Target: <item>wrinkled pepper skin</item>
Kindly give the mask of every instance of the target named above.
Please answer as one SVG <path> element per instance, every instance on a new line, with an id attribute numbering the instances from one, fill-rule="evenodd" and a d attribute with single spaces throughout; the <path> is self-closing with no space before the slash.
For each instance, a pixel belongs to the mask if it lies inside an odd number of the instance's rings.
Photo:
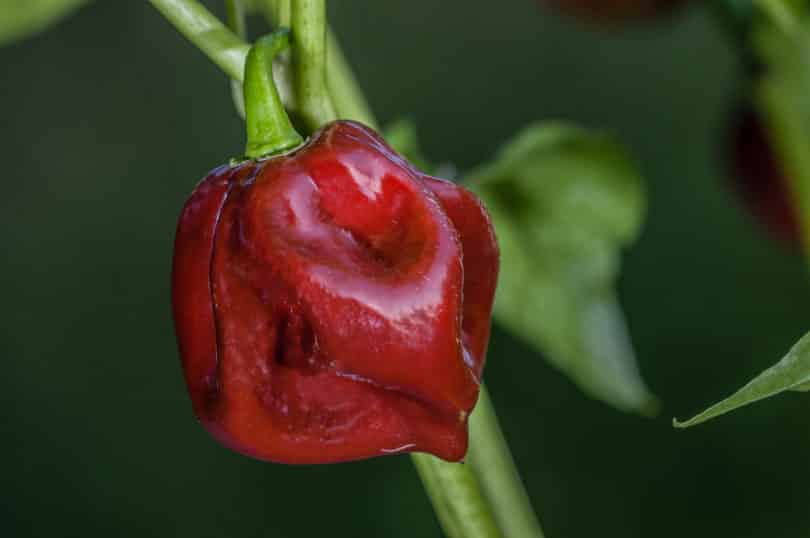
<path id="1" fill-rule="evenodd" d="M 786 244 L 798 247 L 801 245 L 801 232 L 797 209 L 794 204 L 788 179 L 780 169 L 779 162 L 758 113 L 751 106 L 742 106 L 733 120 L 730 148 L 731 166 L 730 175 L 732 188 L 741 199 L 747 210 L 772 237 Z"/>
<path id="2" fill-rule="evenodd" d="M 478 198 L 455 184 L 421 174 L 383 142 L 371 129 L 355 122 L 339 121 L 325 126 L 300 149 L 278 157 L 218 168 L 199 183 L 184 207 L 178 224 L 173 272 L 173 308 L 182 363 L 195 414 L 211 435 L 228 447 L 258 459 L 291 464 L 338 462 L 412 451 L 428 452 L 448 461 L 461 461 L 467 450 L 467 419 L 477 399 L 488 340 L 492 306 L 498 273 L 498 248 L 488 215 Z"/>

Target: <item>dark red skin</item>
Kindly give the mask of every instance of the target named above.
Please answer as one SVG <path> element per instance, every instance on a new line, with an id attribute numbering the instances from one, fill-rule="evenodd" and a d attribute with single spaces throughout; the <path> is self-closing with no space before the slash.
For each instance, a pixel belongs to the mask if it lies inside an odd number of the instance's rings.
<path id="1" fill-rule="evenodd" d="M 801 245 L 799 220 L 791 199 L 790 185 L 779 167 L 778 161 L 759 116 L 752 107 L 742 107 L 736 116 L 732 127 L 731 148 L 732 171 L 730 175 L 733 189 L 738 193 L 746 208 L 771 236 L 787 244 L 797 246 Z"/>
<path id="2" fill-rule="evenodd" d="M 685 0 L 541 0 L 561 11 L 587 20 L 607 22 L 615 22 L 647 18 L 658 14 L 667 12 L 679 5 L 685 3 Z"/>
<path id="3" fill-rule="evenodd" d="M 412 451 L 428 452 L 448 461 L 460 461 L 467 451 L 467 419 L 477 399 L 487 344 L 498 269 L 498 249 L 489 216 L 476 196 L 453 183 L 423 175 L 387 146 L 374 131 L 358 123 L 342 121 L 328 124 L 303 147 L 287 155 L 215 169 L 195 189 L 182 211 L 177 232 L 173 273 L 174 316 L 182 363 L 195 414 L 212 436 L 234 450 L 259 459 L 290 464 L 337 462 Z"/>

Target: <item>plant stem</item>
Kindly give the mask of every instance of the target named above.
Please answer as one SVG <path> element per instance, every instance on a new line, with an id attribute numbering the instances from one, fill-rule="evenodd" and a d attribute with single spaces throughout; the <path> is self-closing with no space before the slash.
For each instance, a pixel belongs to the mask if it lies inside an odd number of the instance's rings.
<path id="1" fill-rule="evenodd" d="M 226 16 L 227 27 L 232 30 L 236 36 L 243 40 L 247 40 L 247 28 L 244 7 L 241 0 L 225 0 Z M 245 120 L 245 111 L 242 84 L 237 80 L 231 79 L 230 82 L 233 103 L 238 115 Z"/>
<path id="2" fill-rule="evenodd" d="M 376 120 L 365 99 L 361 90 L 334 34 L 327 24 L 326 63 L 326 84 L 338 118 L 359 121 L 371 127 L 376 128 Z M 269 23 L 279 26 L 290 26 L 291 12 L 291 0 L 264 0 L 261 5 Z"/>
<path id="3" fill-rule="evenodd" d="M 243 70 L 249 46 L 232 32 L 216 17 L 212 14 L 201 4 L 194 0 L 150 0 L 153 6 L 157 9 L 185 36 L 202 51 L 231 78 L 241 82 L 243 78 Z"/>
<path id="4" fill-rule="evenodd" d="M 505 536 L 498 527 L 489 506 L 481 493 L 480 484 L 467 465 L 448 463 L 427 454 L 411 454 L 412 460 L 418 472 L 447 538 L 499 538 Z"/>
<path id="5" fill-rule="evenodd" d="M 291 0 L 272 0 L 269 2 L 265 2 L 265 5 L 269 5 L 270 12 L 268 12 L 268 17 L 273 17 L 269 20 L 275 20 L 277 25 L 291 25 Z"/>
<path id="6" fill-rule="evenodd" d="M 283 27 L 258 40 L 250 50 L 246 59 L 244 89 L 244 99 L 246 115 L 247 139 L 246 156 L 253 158 L 260 158 L 289 150 L 303 143 L 303 139 L 295 130 L 292 125 L 276 88 L 273 76 L 273 61 L 278 54 L 289 46 L 289 30 Z"/>
<path id="7" fill-rule="evenodd" d="M 239 38 L 246 41 L 247 35 L 247 27 L 245 17 L 245 11 L 242 0 L 224 0 L 226 16 L 226 22 L 229 29 Z"/>
<path id="8" fill-rule="evenodd" d="M 332 31 L 328 29 L 327 38 L 327 83 L 338 117 L 344 119 L 350 119 L 361 122 L 376 129 L 376 120 L 352 72 L 351 68 L 342 51 L 337 39 Z"/>
<path id="9" fill-rule="evenodd" d="M 294 81 L 299 113 L 309 127 L 314 130 L 337 118 L 326 84 L 326 9 L 325 0 L 292 0 L 291 24 L 293 33 L 293 55 Z"/>
<path id="10" fill-rule="evenodd" d="M 482 385 L 479 400 L 470 419 L 470 445 L 468 455 L 468 461 L 483 488 L 484 495 L 491 504 L 498 524 L 506 537 L 543 538 L 543 533 L 525 490 L 500 427 L 486 387 Z"/>
<path id="11" fill-rule="evenodd" d="M 187 37 L 232 79 L 241 83 L 243 79 L 243 67 L 249 46 L 237 30 L 242 26 L 235 26 L 236 33 L 226 27 L 197 0 L 149 0 L 182 34 Z M 327 29 L 326 68 L 326 82 L 337 117 L 344 119 L 353 119 L 375 128 L 376 122 L 368 106 L 333 33 Z M 291 11 L 289 0 L 266 1 L 265 15 L 273 23 L 280 26 L 290 25 Z M 238 18 L 241 14 L 240 7 L 227 5 L 229 18 Z M 283 84 L 279 90 L 288 106 L 291 99 Z M 242 99 L 237 96 L 235 103 L 238 112 L 243 116 L 240 105 Z M 243 23 L 234 21 L 230 24 L 240 25 Z M 229 0 L 234 4 L 239 0 Z"/>

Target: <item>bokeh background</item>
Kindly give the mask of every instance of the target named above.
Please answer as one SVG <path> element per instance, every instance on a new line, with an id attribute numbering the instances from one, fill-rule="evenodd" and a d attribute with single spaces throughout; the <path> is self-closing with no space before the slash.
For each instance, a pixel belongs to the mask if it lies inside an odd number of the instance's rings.
<path id="1" fill-rule="evenodd" d="M 810 287 L 801 255 L 769 240 L 727 192 L 723 154 L 725 130 L 742 82 L 735 52 L 698 5 L 649 24 L 604 28 L 559 17 L 531 0 L 363 1 L 331 2 L 332 21 L 377 113 L 385 122 L 406 115 L 418 122 L 426 152 L 434 159 L 454 161 L 462 171 L 489 157 L 507 137 L 531 121 L 561 117 L 612 132 L 635 153 L 649 182 L 650 214 L 641 241 L 627 254 L 619 288 L 644 375 L 664 404 L 658 419 L 626 415 L 587 398 L 539 356 L 496 327 L 486 377 L 524 480 L 549 538 L 632 537 L 791 538 L 810 535 L 809 395 L 787 394 L 686 432 L 671 429 L 671 416 L 685 417 L 723 396 L 778 359 L 808 328 Z M 187 194 L 205 172 L 241 151 L 244 137 L 223 75 L 145 2 L 97 2 L 43 35 L 0 49 L 0 153 L 2 160 L 0 299 L 0 478 L 0 536 L 234 537 L 440 537 L 440 530 L 407 456 L 332 466 L 292 467 L 255 462 L 218 447 L 193 420 L 181 376 L 170 317 L 169 276 L 175 220 Z"/>

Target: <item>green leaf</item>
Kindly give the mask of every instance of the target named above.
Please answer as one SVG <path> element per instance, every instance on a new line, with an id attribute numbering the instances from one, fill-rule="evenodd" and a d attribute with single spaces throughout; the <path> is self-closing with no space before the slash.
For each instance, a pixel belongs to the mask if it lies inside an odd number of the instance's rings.
<path id="1" fill-rule="evenodd" d="M 748 384 L 728 398 L 714 405 L 692 418 L 684 422 L 674 421 L 674 425 L 679 428 L 684 428 L 696 425 L 751 403 L 767 398 L 785 391 L 810 391 L 810 332 L 800 339 L 782 360 L 775 365 L 763 372 Z"/>
<path id="2" fill-rule="evenodd" d="M 501 249 L 501 274 L 495 307 L 496 318 L 513 333 L 535 347 L 588 394 L 624 410 L 651 414 L 657 403 L 640 376 L 624 318 L 613 288 L 620 266 L 620 249 L 636 239 L 645 211 L 645 194 L 638 170 L 620 146 L 605 136 L 559 122 L 529 127 L 501 150 L 493 163 L 471 172 L 469 186 L 482 197 L 492 216 Z"/>
<path id="3" fill-rule="evenodd" d="M 0 46 L 29 36 L 46 29 L 68 15 L 73 11 L 86 2 L 86 0 L 0 0 Z"/>

